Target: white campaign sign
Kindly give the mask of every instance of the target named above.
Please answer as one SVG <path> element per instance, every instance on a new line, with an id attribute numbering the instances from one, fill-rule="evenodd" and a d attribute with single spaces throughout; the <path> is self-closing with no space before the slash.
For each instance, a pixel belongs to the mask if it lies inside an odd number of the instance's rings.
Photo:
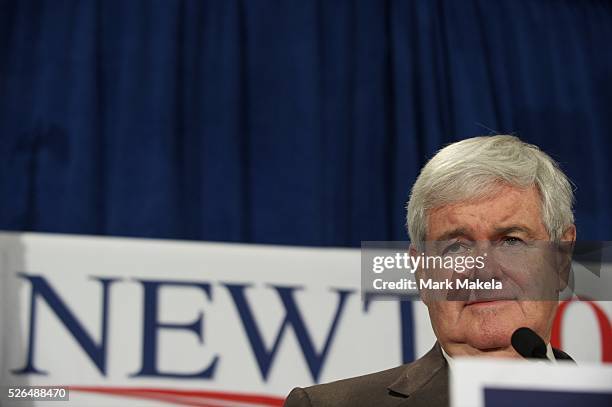
<path id="1" fill-rule="evenodd" d="M 360 253 L 358 249 L 329 249 L 33 234 L 0 234 L 0 297 L 1 310 L 0 363 L 1 387 L 31 385 L 70 386 L 70 402 L 54 402 L 53 406 L 161 405 L 244 406 L 282 405 L 283 397 L 295 386 L 305 386 L 389 368 L 423 355 L 435 342 L 424 305 L 419 302 L 375 301 L 365 304 L 360 299 Z M 577 303 L 566 306 L 558 328 L 566 351 L 579 360 L 600 361 L 609 355 L 611 303 Z M 17 405 L 48 405 L 43 401 Z M 13 405 L 3 394 L 2 405 Z"/>
<path id="2" fill-rule="evenodd" d="M 450 375 L 451 407 L 478 407 L 508 405 L 516 405 L 557 406 L 559 400 L 552 399 L 557 395 L 563 401 L 563 405 L 601 405 L 609 405 L 612 400 L 612 366 L 587 364 L 577 365 L 573 363 L 561 362 L 554 364 L 512 360 L 494 360 L 483 358 L 459 358 L 453 364 Z M 596 400 L 588 398 L 592 395 L 597 395 Z"/>

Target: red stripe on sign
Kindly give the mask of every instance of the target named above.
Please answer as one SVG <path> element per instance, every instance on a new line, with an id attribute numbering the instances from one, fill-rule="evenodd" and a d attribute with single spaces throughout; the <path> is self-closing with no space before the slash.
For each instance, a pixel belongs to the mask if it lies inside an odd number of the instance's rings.
<path id="1" fill-rule="evenodd" d="M 220 392 L 208 391 L 171 389 L 147 388 L 105 387 L 79 386 L 69 386 L 70 391 L 75 391 L 141 398 L 152 399 L 193 406 L 206 407 L 217 407 L 221 404 L 215 404 L 213 400 L 233 401 L 265 406 L 283 406 L 284 399 L 276 397 L 252 394 Z"/>
<path id="2" fill-rule="evenodd" d="M 155 394 L 144 392 L 108 392 L 102 389 L 90 392 L 101 393 L 108 396 L 126 397 L 130 398 L 145 399 L 169 403 L 173 405 L 180 405 L 196 407 L 227 407 L 217 403 L 210 403 L 202 401 L 196 401 L 192 399 L 185 398 L 160 394 Z"/>

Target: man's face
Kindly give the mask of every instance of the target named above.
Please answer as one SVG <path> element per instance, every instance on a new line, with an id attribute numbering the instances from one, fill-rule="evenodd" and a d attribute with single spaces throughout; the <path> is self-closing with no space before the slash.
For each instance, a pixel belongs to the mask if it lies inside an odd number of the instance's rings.
<path id="1" fill-rule="evenodd" d="M 474 201 L 461 202 L 437 208 L 429 212 L 427 240 L 431 242 L 444 242 L 445 246 L 454 245 L 452 251 L 462 245 L 476 247 L 485 241 L 485 246 L 505 254 L 490 257 L 487 266 L 481 271 L 486 279 L 495 278 L 503 281 L 504 287 L 508 287 L 512 293 L 540 284 L 545 273 L 538 274 L 543 268 L 550 267 L 551 261 L 532 247 L 522 242 L 549 241 L 549 235 L 542 221 L 541 210 L 541 199 L 536 188 L 522 189 L 510 186 L 501 186 L 490 198 Z M 436 336 L 445 349 L 451 353 L 458 348 L 480 351 L 487 351 L 493 354 L 516 356 L 510 345 L 511 334 L 519 327 L 527 326 L 537 332 L 547 343 L 550 339 L 550 332 L 558 300 L 536 300 L 533 296 L 528 300 L 518 300 L 511 295 L 504 299 L 489 301 L 475 301 L 472 294 L 471 299 L 456 301 L 435 300 L 424 298 Z M 564 236 L 564 240 L 575 240 L 575 230 L 572 226 Z M 513 266 L 498 260 L 504 257 L 510 258 L 515 253 Z M 558 287 L 553 286 L 554 294 L 548 293 L 546 299 L 552 299 Z M 546 283 L 546 289 L 550 289 L 553 284 Z M 518 251 L 521 247 L 525 247 L 523 254 Z"/>

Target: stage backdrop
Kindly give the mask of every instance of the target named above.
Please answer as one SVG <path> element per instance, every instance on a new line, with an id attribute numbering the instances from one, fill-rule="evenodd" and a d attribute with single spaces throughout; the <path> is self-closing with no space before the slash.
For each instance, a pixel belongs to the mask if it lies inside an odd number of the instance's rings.
<path id="1" fill-rule="evenodd" d="M 576 220 L 580 239 L 612 240 L 612 191 L 608 186 L 612 165 L 612 51 L 612 2 L 593 0 L 540 1 L 496 0 L 318 0 L 291 2 L 272 0 L 0 0 L 0 229 L 7 230 L 293 245 L 358 247 L 363 240 L 404 240 L 405 201 L 421 166 L 442 146 L 458 139 L 497 132 L 517 134 L 553 155 L 577 186 Z"/>
<path id="2" fill-rule="evenodd" d="M 156 405 L 163 403 L 209 406 L 278 406 L 292 387 L 308 385 L 393 367 L 423 354 L 435 343 L 424 305 L 419 302 L 377 301 L 364 304 L 360 299 L 360 252 L 355 249 L 328 249 L 48 235 L 34 234 L 0 234 L 1 385 L 68 385 L 71 389 L 69 406 Z M 560 335 L 555 344 L 572 354 L 579 362 L 611 362 L 612 342 L 610 331 L 611 303 L 574 303 L 567 305 L 557 323 Z"/>

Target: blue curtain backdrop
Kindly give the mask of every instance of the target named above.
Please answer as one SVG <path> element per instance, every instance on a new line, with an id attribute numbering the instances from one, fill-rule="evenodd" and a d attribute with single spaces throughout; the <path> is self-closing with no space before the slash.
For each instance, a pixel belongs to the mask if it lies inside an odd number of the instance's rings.
<path id="1" fill-rule="evenodd" d="M 558 160 L 577 186 L 577 221 L 580 238 L 612 239 L 612 193 L 609 183 L 612 147 L 612 3 L 608 1 L 464 1 L 346 1 L 332 0 L 304 1 L 253 0 L 181 1 L 88 0 L 60 1 L 0 1 L 0 229 L 265 243 L 356 246 L 362 240 L 405 239 L 403 206 L 420 167 L 440 146 L 458 139 L 495 132 L 514 133 L 540 146 Z"/>

